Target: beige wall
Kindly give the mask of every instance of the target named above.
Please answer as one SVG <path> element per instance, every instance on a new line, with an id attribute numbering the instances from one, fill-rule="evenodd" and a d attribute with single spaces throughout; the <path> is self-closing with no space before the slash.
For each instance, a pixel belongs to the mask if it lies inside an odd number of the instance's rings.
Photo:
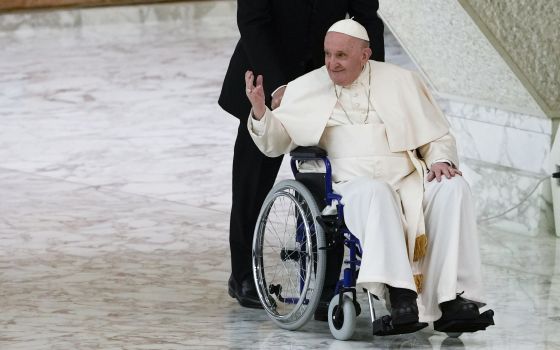
<path id="1" fill-rule="evenodd" d="M 560 119 L 560 42 L 557 37 L 560 29 L 560 9 L 558 1 L 546 0 L 459 0 L 472 19 L 512 69 L 546 114 L 552 118 Z"/>
<path id="2" fill-rule="evenodd" d="M 157 3 L 178 1 L 176 0 L 2 0 L 0 3 L 0 12 L 5 11 L 10 11 L 28 9 L 53 8 L 56 7 L 74 7 L 99 6 L 133 4 Z"/>

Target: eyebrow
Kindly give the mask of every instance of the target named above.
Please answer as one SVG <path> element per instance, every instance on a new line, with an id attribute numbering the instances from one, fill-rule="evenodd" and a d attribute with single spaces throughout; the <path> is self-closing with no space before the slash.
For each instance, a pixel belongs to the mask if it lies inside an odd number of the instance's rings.
<path id="1" fill-rule="evenodd" d="M 342 50 L 331 51 L 327 50 L 328 49 L 324 49 L 325 54 L 328 51 L 331 53 L 337 54 L 341 53 L 345 54 L 347 52 Z"/>

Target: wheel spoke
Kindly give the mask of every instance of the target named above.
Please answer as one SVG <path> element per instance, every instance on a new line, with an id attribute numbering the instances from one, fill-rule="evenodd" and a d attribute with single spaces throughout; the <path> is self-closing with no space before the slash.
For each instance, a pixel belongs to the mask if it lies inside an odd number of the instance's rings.
<path id="1" fill-rule="evenodd" d="M 256 269 L 257 286 L 260 295 L 270 302 L 265 303 L 265 308 L 269 316 L 283 328 L 296 329 L 303 325 L 310 317 L 318 301 L 320 288 L 323 282 L 324 274 L 324 252 L 317 252 L 317 229 L 314 222 L 314 217 L 321 214 L 308 190 L 299 183 L 292 180 L 285 180 L 278 184 L 265 201 L 263 212 L 259 218 L 255 241 L 255 250 L 253 257 Z M 283 287 L 271 293 L 269 289 L 271 285 Z M 322 234 L 319 230 L 321 247 L 324 243 Z M 320 273 L 319 280 L 315 274 Z"/>

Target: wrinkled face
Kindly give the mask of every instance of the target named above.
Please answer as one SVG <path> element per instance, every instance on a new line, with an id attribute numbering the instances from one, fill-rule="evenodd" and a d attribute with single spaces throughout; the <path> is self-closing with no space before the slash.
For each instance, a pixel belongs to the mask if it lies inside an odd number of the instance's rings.
<path id="1" fill-rule="evenodd" d="M 366 41 L 344 34 L 336 32 L 328 32 L 325 38 L 324 44 L 325 58 L 325 64 L 331 80 L 336 84 L 342 86 L 347 86 L 357 79 L 361 72 L 363 67 L 368 61 L 371 54 L 371 50 Z"/>

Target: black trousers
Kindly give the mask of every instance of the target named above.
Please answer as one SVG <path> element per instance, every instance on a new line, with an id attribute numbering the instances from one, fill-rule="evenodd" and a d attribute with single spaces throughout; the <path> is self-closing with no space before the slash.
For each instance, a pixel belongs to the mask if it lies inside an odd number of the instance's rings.
<path id="1" fill-rule="evenodd" d="M 237 137 L 234 148 L 232 176 L 232 204 L 230 220 L 230 244 L 232 277 L 239 283 L 247 279 L 252 279 L 252 242 L 254 230 L 260 209 L 268 193 L 273 186 L 284 156 L 270 158 L 261 153 L 250 137 L 246 123 L 240 122 Z M 344 247 L 340 246 L 327 252 L 327 264 L 324 294 L 323 300 L 330 297 L 338 280 L 344 252 Z"/>
<path id="2" fill-rule="evenodd" d="M 233 278 L 239 283 L 246 279 L 252 279 L 251 259 L 253 234 L 257 218 L 265 198 L 275 182 L 283 157 L 270 158 L 261 153 L 251 138 L 244 122 L 240 122 L 234 149 L 232 176 L 232 204 L 230 222 L 230 243 L 232 274 Z"/>

